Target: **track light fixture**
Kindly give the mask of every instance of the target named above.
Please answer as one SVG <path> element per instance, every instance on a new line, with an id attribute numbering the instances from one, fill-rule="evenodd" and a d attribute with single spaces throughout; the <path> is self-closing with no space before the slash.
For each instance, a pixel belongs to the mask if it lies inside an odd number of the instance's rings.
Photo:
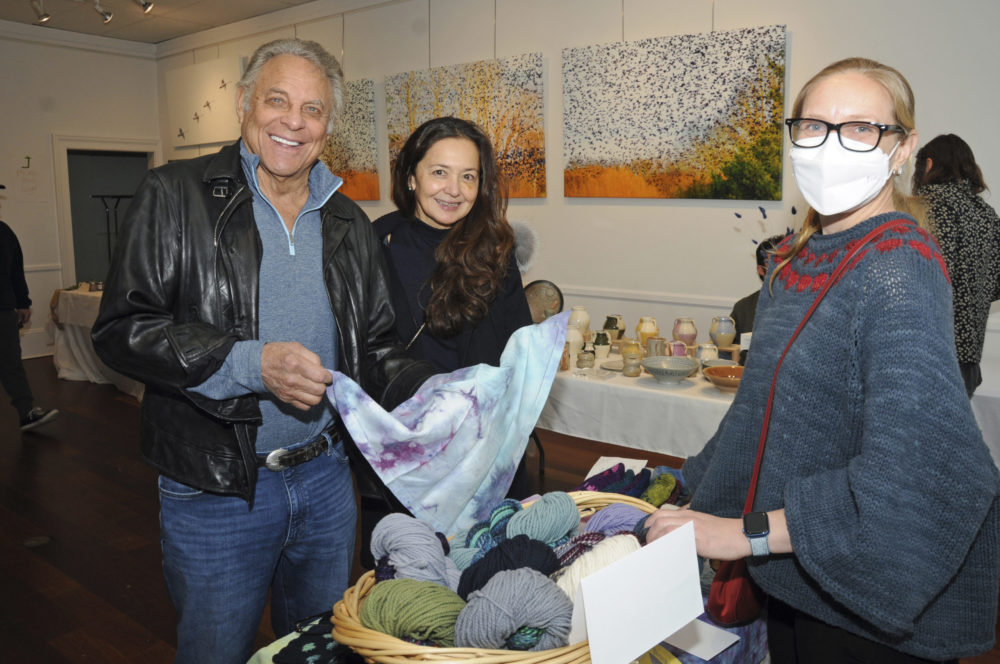
<path id="1" fill-rule="evenodd" d="M 47 22 L 51 19 L 51 16 L 45 11 L 42 0 L 30 0 L 30 3 L 36 15 L 37 19 L 36 24 L 43 24 Z"/>
<path id="2" fill-rule="evenodd" d="M 144 0 L 134 0 L 142 9 L 144 14 L 148 14 L 154 7 L 154 3 L 150 1 Z"/>
<path id="3" fill-rule="evenodd" d="M 97 13 L 101 15 L 105 24 L 109 23 L 114 17 L 112 12 L 104 9 L 101 5 L 99 0 L 94 0 L 94 8 Z"/>

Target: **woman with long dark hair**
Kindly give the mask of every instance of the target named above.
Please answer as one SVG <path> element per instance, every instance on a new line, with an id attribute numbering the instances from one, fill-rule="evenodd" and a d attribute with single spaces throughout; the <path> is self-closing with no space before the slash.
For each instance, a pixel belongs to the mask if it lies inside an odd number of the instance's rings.
<path id="1" fill-rule="evenodd" d="M 396 328 L 401 342 L 417 357 L 431 362 L 442 373 L 481 363 L 496 365 L 510 336 L 516 329 L 532 322 L 514 252 L 515 235 L 506 217 L 506 196 L 490 140 L 478 126 L 461 118 L 443 117 L 425 122 L 410 135 L 395 162 L 392 174 L 392 196 L 398 210 L 375 221 L 376 232 L 383 240 L 390 268 L 393 302 L 396 312 Z"/>

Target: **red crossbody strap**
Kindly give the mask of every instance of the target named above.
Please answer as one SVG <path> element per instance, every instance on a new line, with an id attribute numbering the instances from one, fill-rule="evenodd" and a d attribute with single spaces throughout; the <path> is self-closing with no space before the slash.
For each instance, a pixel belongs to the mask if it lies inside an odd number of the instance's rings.
<path id="1" fill-rule="evenodd" d="M 857 245 L 842 259 L 817 295 L 814 301 L 793 333 L 779 359 L 774 371 L 767 401 L 757 450 L 755 463 L 743 511 L 744 515 L 752 511 L 757 483 L 768 431 L 776 384 L 777 376 L 787 352 L 829 289 L 836 283 L 852 261 L 870 242 L 880 235 L 894 227 L 913 223 L 906 219 L 899 218 L 885 222 L 865 235 Z"/>

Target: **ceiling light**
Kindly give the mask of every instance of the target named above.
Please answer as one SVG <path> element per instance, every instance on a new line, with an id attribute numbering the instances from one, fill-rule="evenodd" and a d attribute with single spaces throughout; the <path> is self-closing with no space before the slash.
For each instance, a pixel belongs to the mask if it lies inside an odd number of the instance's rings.
<path id="1" fill-rule="evenodd" d="M 154 8 L 154 3 L 150 1 L 142 0 L 134 0 L 142 9 L 143 13 L 147 14 Z"/>
<path id="2" fill-rule="evenodd" d="M 30 3 L 36 15 L 38 24 L 43 24 L 49 21 L 52 17 L 45 11 L 42 0 L 31 0 Z"/>
<path id="3" fill-rule="evenodd" d="M 94 0 L 94 7 L 95 11 L 101 15 L 105 24 L 109 23 L 114 17 L 112 12 L 104 9 L 100 4 L 99 0 Z"/>

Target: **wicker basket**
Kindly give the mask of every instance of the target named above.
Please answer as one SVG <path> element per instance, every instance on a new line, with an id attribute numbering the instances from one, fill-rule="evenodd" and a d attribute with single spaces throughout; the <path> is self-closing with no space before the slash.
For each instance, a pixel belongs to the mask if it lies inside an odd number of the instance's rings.
<path id="1" fill-rule="evenodd" d="M 334 640 L 348 646 L 369 661 L 384 664 L 411 664 L 415 661 L 440 662 L 473 662 L 481 664 L 584 664 L 591 661 L 588 641 L 542 651 L 523 651 L 436 647 L 416 645 L 363 626 L 360 619 L 362 601 L 375 585 L 374 572 L 369 571 L 362 576 L 357 583 L 346 591 L 343 599 L 334 606 L 332 619 Z M 583 518 L 609 505 L 619 503 L 630 505 L 650 514 L 656 510 L 651 504 L 622 494 L 580 491 L 570 493 Z"/>

